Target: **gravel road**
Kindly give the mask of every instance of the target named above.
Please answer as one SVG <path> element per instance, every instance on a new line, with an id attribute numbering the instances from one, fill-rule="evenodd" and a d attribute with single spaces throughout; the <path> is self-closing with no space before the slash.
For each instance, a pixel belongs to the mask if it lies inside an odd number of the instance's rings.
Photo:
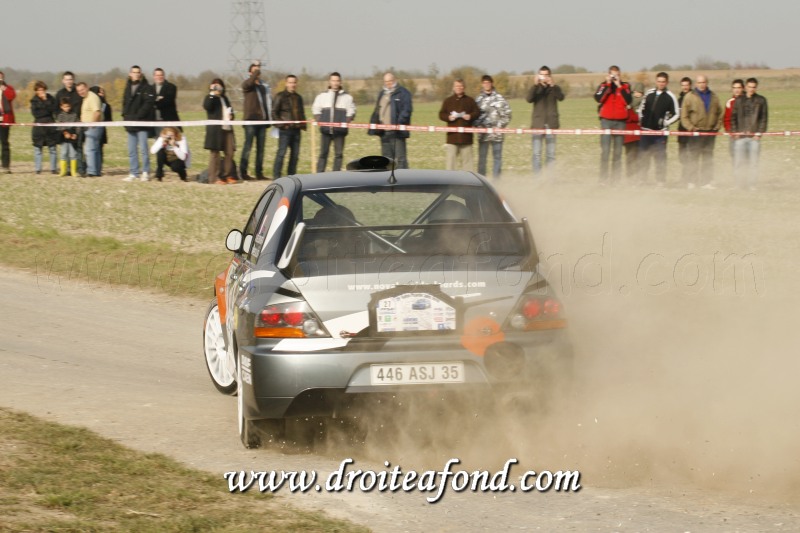
<path id="1" fill-rule="evenodd" d="M 246 450 L 241 447 L 235 427 L 235 399 L 218 394 L 210 384 L 201 355 L 201 328 L 205 302 L 171 298 L 125 288 L 97 287 L 0 268 L 0 290 L 5 310 L 0 336 L 0 405 L 62 423 L 86 427 L 136 450 L 164 453 L 190 466 L 219 475 L 220 485 L 224 487 L 223 472 L 238 470 L 315 470 L 324 475 L 336 470 L 344 457 L 354 457 L 356 468 L 383 469 L 383 459 L 410 469 L 415 450 L 392 449 L 398 455 L 380 457 L 375 451 L 335 449 L 316 454 L 293 448 Z M 283 490 L 279 495 L 287 505 L 317 510 L 383 531 L 618 531 L 800 531 L 800 507 L 772 500 L 743 497 L 737 493 L 712 490 L 694 484 L 672 485 L 650 475 L 625 477 L 600 475 L 604 471 L 595 459 L 581 480 L 583 489 L 576 493 L 448 493 L 433 506 L 425 501 L 426 494 L 364 492 L 293 494 Z M 480 454 L 471 453 L 470 464 L 491 471 L 502 467 L 505 450 L 489 445 L 482 465 Z M 565 461 L 564 468 L 583 465 Z M 555 470 L 551 455 L 550 464 L 542 465 Z"/>

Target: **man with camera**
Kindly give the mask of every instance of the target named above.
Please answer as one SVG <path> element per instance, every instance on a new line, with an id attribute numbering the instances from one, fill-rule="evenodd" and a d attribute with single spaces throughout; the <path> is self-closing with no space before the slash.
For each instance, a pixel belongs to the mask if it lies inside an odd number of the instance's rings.
<path id="1" fill-rule="evenodd" d="M 607 78 L 597 89 L 594 96 L 599 105 L 599 116 L 602 130 L 625 130 L 632 97 L 630 85 L 621 79 L 619 66 L 613 65 L 609 68 Z M 614 184 L 620 178 L 622 162 L 623 134 L 604 134 L 600 136 L 601 150 L 601 158 L 599 178 L 601 185 Z M 609 176 L 609 159 L 611 164 L 611 170 Z"/>
<path id="2" fill-rule="evenodd" d="M 249 66 L 248 77 L 241 85 L 244 96 L 244 114 L 243 119 L 249 121 L 272 121 L 272 100 L 269 84 L 261 80 L 261 63 L 257 59 Z M 267 179 L 263 172 L 263 162 L 267 129 L 270 125 L 262 124 L 249 124 L 244 126 L 245 138 L 240 159 L 240 177 L 244 180 L 254 180 L 248 173 L 249 159 L 254 138 L 256 143 L 256 160 L 254 164 L 255 179 L 261 180 Z"/>
<path id="3" fill-rule="evenodd" d="M 4 73 L 0 71 L 0 140 L 2 167 L 7 173 L 10 173 L 10 159 L 11 155 L 9 139 L 10 131 L 9 125 L 15 122 L 14 112 L 12 103 L 16 96 L 15 89 L 11 86 L 6 84 L 4 77 Z"/>
<path id="4" fill-rule="evenodd" d="M 532 119 L 532 129 L 560 129 L 560 121 L 558 109 L 558 102 L 563 101 L 565 97 L 560 87 L 553 81 L 550 68 L 543 65 L 539 70 L 536 78 L 536 82 L 529 90 L 526 98 L 527 102 L 533 104 Z M 552 165 L 555 160 L 556 138 L 553 134 L 534 134 L 532 139 L 533 149 L 533 156 L 532 165 L 534 174 L 540 173 L 542 169 L 542 146 L 544 141 L 546 152 L 546 165 Z"/>

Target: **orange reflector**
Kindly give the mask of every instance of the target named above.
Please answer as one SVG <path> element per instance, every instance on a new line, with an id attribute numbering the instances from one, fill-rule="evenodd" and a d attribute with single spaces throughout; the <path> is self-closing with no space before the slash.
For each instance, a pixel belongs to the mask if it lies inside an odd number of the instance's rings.
<path id="1" fill-rule="evenodd" d="M 258 338 L 305 338 L 305 334 L 301 329 L 276 327 L 277 328 L 254 328 L 254 336 Z"/>
<path id="2" fill-rule="evenodd" d="M 500 324 L 494 320 L 488 317 L 476 317 L 468 322 L 464 327 L 464 333 L 461 337 L 461 342 L 462 346 L 474 354 L 481 357 L 485 355 L 486 349 L 493 344 L 504 340 L 505 335 L 501 330 Z"/>
<path id="3" fill-rule="evenodd" d="M 567 327 L 567 320 L 563 319 L 557 319 L 555 320 L 548 320 L 532 321 L 527 324 L 525 328 L 526 331 L 536 330 L 559 329 Z"/>

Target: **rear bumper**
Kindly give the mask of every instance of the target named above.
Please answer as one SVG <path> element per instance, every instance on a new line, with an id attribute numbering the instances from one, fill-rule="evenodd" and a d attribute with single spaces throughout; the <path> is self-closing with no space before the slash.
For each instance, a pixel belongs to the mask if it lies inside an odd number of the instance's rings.
<path id="1" fill-rule="evenodd" d="M 256 346 L 239 347 L 239 353 L 243 360 L 243 370 L 250 369 L 249 375 L 243 376 L 243 397 L 246 418 L 277 418 L 322 415 L 329 415 L 349 404 L 359 396 L 370 395 L 391 397 L 400 394 L 424 394 L 428 391 L 450 391 L 515 387 L 536 387 L 566 373 L 572 374 L 572 349 L 565 329 L 530 333 L 508 333 L 503 341 L 490 346 L 483 356 L 475 355 L 462 346 L 457 337 L 437 338 L 352 339 L 345 346 L 315 351 L 283 351 L 279 341 L 260 341 Z M 461 361 L 464 365 L 464 383 L 452 384 L 374 385 L 370 381 L 370 364 L 452 362 Z"/>

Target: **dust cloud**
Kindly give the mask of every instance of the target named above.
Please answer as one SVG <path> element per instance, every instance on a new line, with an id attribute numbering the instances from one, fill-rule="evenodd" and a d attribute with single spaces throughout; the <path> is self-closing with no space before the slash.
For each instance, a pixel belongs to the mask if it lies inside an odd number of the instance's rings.
<path id="1" fill-rule="evenodd" d="M 791 267 L 800 260 L 800 251 L 790 236 L 800 218 L 796 211 L 797 192 L 765 192 L 660 190 L 625 186 L 609 189 L 583 184 L 535 185 L 528 179 L 504 180 L 500 187 L 518 217 L 529 217 L 545 273 L 561 297 L 568 315 L 576 359 L 572 383 L 559 383 L 546 409 L 530 409 L 512 405 L 490 408 L 478 398 L 408 398 L 365 414 L 355 451 L 352 431 L 334 431 L 327 453 L 340 458 L 345 451 L 381 463 L 386 459 L 405 468 L 441 468 L 450 457 L 458 457 L 464 469 L 499 470 L 507 458 L 518 457 L 521 469 L 581 470 L 583 486 L 711 489 L 784 501 L 800 502 L 800 421 L 796 415 L 800 399 L 800 328 L 796 325 L 799 289 Z"/>

